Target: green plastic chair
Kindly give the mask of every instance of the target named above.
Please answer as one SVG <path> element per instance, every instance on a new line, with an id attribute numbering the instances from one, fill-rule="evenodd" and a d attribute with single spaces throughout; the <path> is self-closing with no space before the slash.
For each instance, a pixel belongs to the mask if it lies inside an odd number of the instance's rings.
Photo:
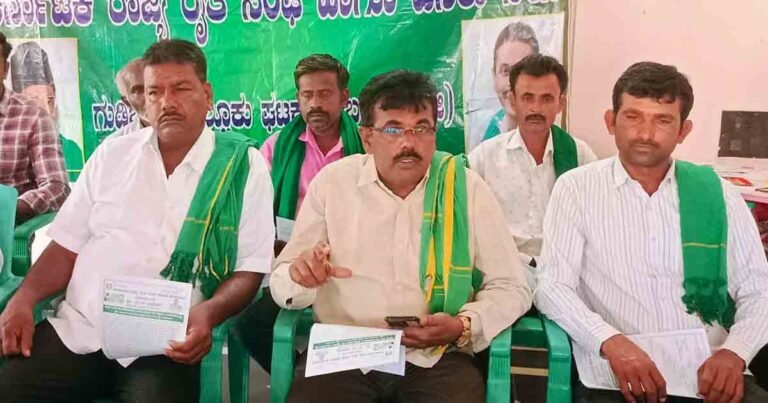
<path id="1" fill-rule="evenodd" d="M 8 186 L 0 185 L 0 251 L 3 256 L 3 262 L 0 268 L 0 313 L 4 309 L 8 301 L 15 292 L 23 278 L 15 276 L 12 272 L 12 250 L 16 209 L 16 202 L 18 194 L 15 188 Z"/>
<path id="2" fill-rule="evenodd" d="M 289 310 L 283 309 L 279 314 L 274 329 L 273 353 L 271 373 L 270 392 L 270 403 L 282 403 L 286 401 L 293 379 L 295 355 L 295 337 L 298 335 L 307 336 L 314 321 L 311 308 L 301 310 Z M 490 403 L 510 402 L 511 390 L 510 373 L 511 333 L 509 327 L 496 337 L 492 342 L 490 349 L 486 399 Z"/>
<path id="3" fill-rule="evenodd" d="M 571 403 L 572 399 L 571 382 L 571 347 L 567 334 L 554 322 L 542 315 L 532 317 L 526 316 L 521 318 L 512 328 L 511 342 L 513 346 L 537 348 L 546 348 L 548 352 L 548 376 L 546 396 L 546 403 Z"/>
<path id="4" fill-rule="evenodd" d="M 14 232 L 13 241 L 12 272 L 18 276 L 24 277 L 31 266 L 31 251 L 32 237 L 36 231 L 52 222 L 56 216 L 56 212 L 49 212 L 34 217 L 15 228 Z"/>

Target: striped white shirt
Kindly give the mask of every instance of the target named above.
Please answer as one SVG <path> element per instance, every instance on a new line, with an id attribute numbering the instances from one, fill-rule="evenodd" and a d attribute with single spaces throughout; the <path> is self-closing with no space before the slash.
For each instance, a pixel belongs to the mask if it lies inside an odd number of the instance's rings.
<path id="1" fill-rule="evenodd" d="M 581 349 L 597 354 L 605 340 L 616 334 L 634 334 L 700 328 L 706 327 L 712 348 L 726 348 L 736 353 L 748 364 L 761 347 L 768 343 L 768 265 L 753 217 L 739 193 L 732 185 L 723 181 L 728 223 L 728 289 L 737 306 L 735 322 L 728 335 L 721 327 L 705 326 L 698 317 L 687 313 L 683 301 L 683 266 L 677 190 L 673 164 L 657 191 L 650 197 L 636 180 L 631 179 L 618 158 L 614 157 L 572 170 L 560 178 L 555 185 L 544 221 L 544 243 L 535 301 L 538 308 L 561 326 Z"/>

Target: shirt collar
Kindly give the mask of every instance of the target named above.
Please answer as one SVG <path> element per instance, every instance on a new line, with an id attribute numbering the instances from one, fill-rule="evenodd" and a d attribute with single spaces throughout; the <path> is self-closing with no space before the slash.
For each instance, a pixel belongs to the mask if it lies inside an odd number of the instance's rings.
<path id="1" fill-rule="evenodd" d="M 11 90 L 6 87 L 4 87 L 3 95 L 0 99 L 0 115 L 5 116 L 7 116 L 9 111 L 10 102 L 11 94 Z"/>
<path id="2" fill-rule="evenodd" d="M 372 155 L 368 154 L 365 158 L 363 162 L 362 171 L 358 181 L 358 186 L 362 187 L 369 184 L 377 182 L 379 180 L 378 173 L 376 168 L 374 159 Z"/>
<path id="3" fill-rule="evenodd" d="M 364 162 L 363 161 L 362 171 L 358 181 L 358 186 L 360 187 L 368 185 L 374 183 L 381 183 L 382 186 L 386 187 L 380 179 L 375 165 L 374 157 L 370 154 L 366 154 Z M 416 189 L 424 185 L 429 177 L 430 173 L 429 167 L 424 177 L 417 186 Z"/>
<path id="4" fill-rule="evenodd" d="M 299 140 L 304 142 L 311 148 L 316 150 L 322 154 L 316 141 L 315 135 L 307 125 L 306 130 L 299 136 Z M 337 144 L 326 153 L 323 157 L 326 157 L 335 153 L 342 151 L 342 141 L 340 137 Z"/>
<path id="5" fill-rule="evenodd" d="M 205 127 L 194 144 L 187 153 L 182 161 L 176 168 L 188 165 L 197 172 L 202 173 L 214 149 L 214 134 L 209 127 Z M 144 146 L 153 150 L 160 156 L 157 136 L 151 126 L 141 130 L 146 130 L 144 142 Z"/>
<path id="6" fill-rule="evenodd" d="M 631 180 L 633 180 L 629 175 L 622 163 L 619 156 L 615 156 L 613 163 L 613 174 L 614 184 L 617 188 L 621 186 Z M 662 180 L 661 185 L 668 182 L 675 183 L 675 160 L 673 159 L 669 168 L 665 176 Z"/>
<path id="7" fill-rule="evenodd" d="M 506 149 L 522 149 L 526 152 L 530 154 L 525 144 L 521 134 L 518 127 L 510 132 L 510 139 L 506 143 Z M 545 156 L 553 152 L 553 145 L 551 128 L 548 135 L 547 143 L 545 147 Z"/>

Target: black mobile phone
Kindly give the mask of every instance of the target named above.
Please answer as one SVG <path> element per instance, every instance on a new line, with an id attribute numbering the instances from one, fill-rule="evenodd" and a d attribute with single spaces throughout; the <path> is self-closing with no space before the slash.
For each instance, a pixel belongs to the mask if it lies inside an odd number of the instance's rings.
<path id="1" fill-rule="evenodd" d="M 404 328 L 410 326 L 418 326 L 420 322 L 418 316 L 388 316 L 384 319 L 390 327 L 395 328 Z"/>

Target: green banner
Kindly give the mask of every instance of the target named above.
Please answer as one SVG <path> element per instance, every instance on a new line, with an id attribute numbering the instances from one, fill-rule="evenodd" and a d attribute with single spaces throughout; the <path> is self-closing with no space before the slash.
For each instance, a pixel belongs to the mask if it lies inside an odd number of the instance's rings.
<path id="1" fill-rule="evenodd" d="M 567 0 L 116 0 L 1 0 L 0 23 L 15 49 L 13 55 L 33 41 L 44 51 L 53 82 L 46 88 L 23 89 L 14 79 L 24 68 L 32 68 L 17 55 L 5 85 L 38 100 L 55 116 L 64 146 L 69 170 L 76 171 L 104 138 L 130 121 L 134 114 L 121 100 L 114 83 L 115 72 L 157 40 L 171 37 L 192 40 L 202 47 L 208 59 L 208 77 L 214 89 L 214 107 L 207 120 L 209 126 L 218 130 L 234 130 L 260 140 L 279 130 L 299 112 L 292 72 L 298 60 L 312 53 L 330 53 L 347 66 L 351 74 L 349 112 L 359 121 L 358 93 L 371 76 L 395 69 L 411 69 L 428 73 L 439 89 L 438 120 L 438 148 L 457 154 L 478 143 L 504 115 L 500 100 L 504 66 L 493 64 L 503 50 L 497 43 L 501 32 L 513 22 L 523 23 L 535 31 L 537 51 L 564 60 Z M 510 59 L 517 50 L 510 44 Z"/>

